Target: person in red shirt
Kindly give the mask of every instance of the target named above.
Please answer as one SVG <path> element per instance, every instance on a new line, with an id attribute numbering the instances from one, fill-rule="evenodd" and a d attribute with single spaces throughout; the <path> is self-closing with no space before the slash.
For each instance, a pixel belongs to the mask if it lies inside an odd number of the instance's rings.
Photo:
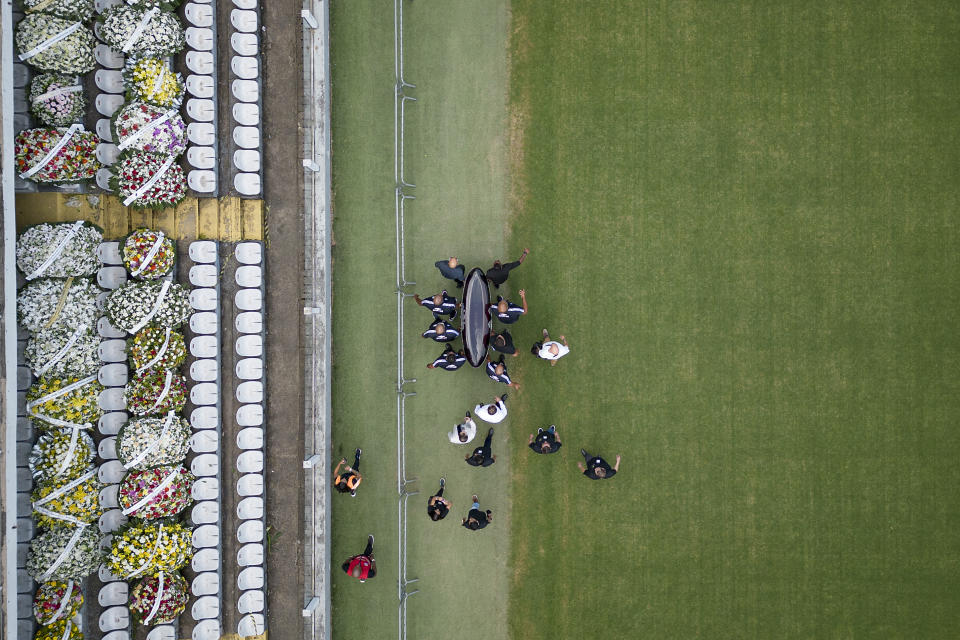
<path id="1" fill-rule="evenodd" d="M 345 561 L 342 565 L 344 572 L 351 576 L 360 580 L 360 582 L 365 582 L 367 578 L 372 578 L 376 576 L 376 563 L 373 554 L 374 537 L 371 533 L 368 537 L 367 546 L 362 554 L 354 556 Z"/>

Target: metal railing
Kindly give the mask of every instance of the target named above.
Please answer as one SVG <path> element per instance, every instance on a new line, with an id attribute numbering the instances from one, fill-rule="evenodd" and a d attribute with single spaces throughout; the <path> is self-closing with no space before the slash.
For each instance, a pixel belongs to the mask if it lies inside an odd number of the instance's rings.
<path id="1" fill-rule="evenodd" d="M 404 188 L 414 188 L 415 184 L 408 181 L 404 173 L 405 115 L 406 103 L 417 99 L 405 94 L 405 90 L 416 86 L 403 78 L 403 0 L 394 0 L 394 58 L 395 66 L 394 103 L 394 162 L 395 184 L 397 318 L 397 475 L 398 500 L 397 505 L 398 529 L 398 640 L 405 640 L 407 628 L 407 598 L 420 590 L 408 591 L 408 585 L 418 582 L 418 578 L 409 578 L 407 571 L 407 505 L 409 497 L 420 492 L 410 490 L 410 485 L 418 480 L 406 476 L 405 433 L 405 402 L 408 397 L 415 396 L 416 392 L 406 390 L 404 385 L 417 382 L 415 378 L 406 378 L 404 370 L 404 300 L 414 294 L 403 291 L 405 287 L 416 284 L 406 278 L 405 266 L 404 219 L 406 201 L 416 198 L 405 192 Z"/>

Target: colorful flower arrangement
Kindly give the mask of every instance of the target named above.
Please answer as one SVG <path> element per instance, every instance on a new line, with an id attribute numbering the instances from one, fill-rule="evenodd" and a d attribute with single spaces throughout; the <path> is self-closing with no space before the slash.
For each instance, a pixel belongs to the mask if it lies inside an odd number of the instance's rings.
<path id="1" fill-rule="evenodd" d="M 57 526 L 51 528 L 32 540 L 27 559 L 26 568 L 30 576 L 39 582 L 50 580 L 79 580 L 96 571 L 103 559 L 103 554 L 100 549 L 100 536 L 96 526 L 75 527 L 71 526 Z"/>
<path id="2" fill-rule="evenodd" d="M 41 628 L 36 633 L 33 640 L 83 640 L 84 636 L 77 626 L 70 620 L 63 620 Z"/>
<path id="3" fill-rule="evenodd" d="M 101 165 L 95 156 L 99 137 L 94 133 L 85 131 L 79 125 L 69 128 L 41 128 L 27 129 L 18 133 L 15 139 L 15 159 L 17 172 L 27 179 L 40 183 L 64 183 L 77 182 L 93 178 Z M 68 135 L 70 136 L 66 143 L 58 149 L 53 157 L 46 161 L 47 157 Z M 39 165 L 39 169 L 33 170 Z"/>
<path id="4" fill-rule="evenodd" d="M 32 53 L 29 57 L 21 59 L 39 69 L 67 74 L 81 74 L 94 70 L 96 63 L 93 52 L 95 42 L 93 33 L 78 22 L 40 13 L 30 13 L 18 23 L 15 38 L 17 47 L 22 56 Z M 69 34 L 41 51 L 36 50 L 43 43 L 69 30 Z"/>
<path id="5" fill-rule="evenodd" d="M 78 224 L 77 223 L 43 223 L 29 227 L 18 236 L 16 247 L 17 267 L 30 279 L 40 277 L 94 276 L 101 266 L 96 250 L 103 239 L 101 229 L 89 223 Z"/>
<path id="6" fill-rule="evenodd" d="M 99 500 L 99 494 L 103 486 L 94 473 L 84 479 L 56 478 L 38 485 L 34 490 L 31 496 L 34 506 L 33 516 L 41 527 L 53 527 L 68 522 L 72 524 L 90 524 L 96 521 L 103 512 Z"/>
<path id="7" fill-rule="evenodd" d="M 191 427 L 188 421 L 179 416 L 154 417 L 140 418 L 125 423 L 120 429 L 116 438 L 116 450 L 118 458 L 125 467 L 132 469 L 146 469 L 157 466 L 178 464 L 182 463 L 189 450 L 189 439 L 191 435 Z"/>
<path id="8" fill-rule="evenodd" d="M 186 349 L 184 337 L 178 332 L 169 329 L 156 327 L 146 327 L 137 333 L 133 339 L 128 341 L 128 351 L 130 355 L 131 367 L 138 372 L 149 370 L 174 369 L 182 364 L 186 356 Z"/>
<path id="9" fill-rule="evenodd" d="M 127 474 L 120 484 L 118 494 L 119 503 L 125 514 L 135 518 L 150 520 L 175 516 L 188 507 L 191 502 L 191 487 L 195 479 L 194 475 L 182 466 L 163 466 L 149 469 L 133 471 Z"/>
<path id="10" fill-rule="evenodd" d="M 85 111 L 86 101 L 81 85 L 68 76 L 51 73 L 37 75 L 32 80 L 28 97 L 32 114 L 43 124 L 50 127 L 57 127 L 66 126 L 83 118 Z"/>
<path id="11" fill-rule="evenodd" d="M 84 22 L 88 20 L 92 17 L 94 10 L 94 4 L 93 0 L 23 0 L 24 11 L 28 13 L 39 12 L 53 15 L 59 17 Z"/>
<path id="12" fill-rule="evenodd" d="M 126 148 L 171 156 L 183 155 L 187 145 L 186 125 L 179 113 L 174 109 L 169 109 L 138 101 L 132 101 L 120 108 L 111 119 L 113 138 L 121 150 Z"/>
<path id="13" fill-rule="evenodd" d="M 34 479 L 41 482 L 53 480 L 58 477 L 71 479 L 79 477 L 92 469 L 92 463 L 96 453 L 96 448 L 92 437 L 85 431 L 58 428 L 42 434 L 32 448 L 28 463 Z"/>
<path id="14" fill-rule="evenodd" d="M 191 312 L 189 294 L 186 289 L 177 283 L 128 281 L 109 295 L 106 304 L 106 313 L 112 325 L 131 333 L 135 333 L 145 326 L 155 326 L 176 328 L 188 318 Z M 160 301 L 161 292 L 163 296 Z"/>
<path id="15" fill-rule="evenodd" d="M 169 371 L 160 370 L 156 371 L 151 370 L 130 380 L 125 386 L 123 396 L 129 412 L 137 416 L 152 415 L 161 415 L 171 411 L 180 411 L 186 402 L 187 392 L 185 380 L 182 376 Z"/>
<path id="16" fill-rule="evenodd" d="M 103 24 L 99 33 L 104 42 L 117 51 L 125 54 L 130 57 L 165 57 L 179 52 L 185 45 L 184 33 L 179 20 L 176 15 L 170 12 L 136 6 L 132 7 L 121 4 L 107 11 L 103 17 Z"/>
<path id="17" fill-rule="evenodd" d="M 146 280 L 158 279 L 169 273 L 173 267 L 176 256 L 175 244 L 172 239 L 159 232 L 143 228 L 135 230 L 122 241 L 122 254 L 123 264 L 133 277 Z"/>
<path id="18" fill-rule="evenodd" d="M 187 184 L 182 168 L 168 156 L 145 152 L 128 150 L 121 153 L 114 167 L 115 173 L 110 180 L 111 189 L 126 201 L 133 197 L 128 206 L 138 208 L 162 208 L 174 206 L 186 197 Z M 140 190 L 149 184 L 145 191 Z"/>
<path id="19" fill-rule="evenodd" d="M 185 609 L 190 596 L 187 582 L 178 572 L 162 573 L 144 578 L 132 589 L 130 601 L 130 609 L 133 613 L 136 620 L 145 625 L 167 624 L 173 622 Z M 156 606 L 156 611 L 150 616 Z"/>
<path id="20" fill-rule="evenodd" d="M 68 378 L 44 378 L 33 384 L 26 393 L 27 407 L 27 414 L 40 429 L 68 426 L 63 423 L 92 426 L 101 416 L 103 412 L 99 404 L 99 395 L 104 387 L 94 378 L 89 377 L 84 379 Z"/>
<path id="21" fill-rule="evenodd" d="M 40 625 L 47 626 L 60 621 L 71 620 L 79 611 L 84 602 L 84 598 L 79 584 L 72 581 L 49 581 L 40 585 L 34 598 L 33 605 L 34 617 Z"/>
<path id="22" fill-rule="evenodd" d="M 191 530 L 179 523 L 170 521 L 148 522 L 133 520 L 116 531 L 111 542 L 111 548 L 107 558 L 107 567 L 114 575 L 127 579 L 156 573 L 160 571 L 169 572 L 175 571 L 187 564 L 193 554 Z"/>
<path id="23" fill-rule="evenodd" d="M 177 107 L 181 104 L 184 94 L 185 86 L 180 74 L 171 70 L 166 62 L 157 58 L 129 58 L 126 63 L 122 75 L 128 98 L 167 108 Z"/>
<path id="24" fill-rule="evenodd" d="M 75 377 L 82 378 L 97 373 L 101 365 L 98 349 L 102 339 L 87 327 L 78 327 L 74 329 L 59 328 L 43 329 L 31 335 L 25 350 L 25 360 L 37 377 Z"/>

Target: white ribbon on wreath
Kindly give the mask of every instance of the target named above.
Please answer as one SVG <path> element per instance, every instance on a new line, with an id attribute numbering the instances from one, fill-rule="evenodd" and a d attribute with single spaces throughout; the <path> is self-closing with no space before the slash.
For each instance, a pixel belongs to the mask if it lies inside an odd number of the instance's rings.
<path id="1" fill-rule="evenodd" d="M 63 358 L 69 351 L 86 329 L 87 327 L 86 323 L 81 323 L 70 337 L 65 345 L 47 362 L 39 369 L 37 371 L 37 376 L 42 377 L 46 371 Z"/>
<path id="2" fill-rule="evenodd" d="M 39 162 L 28 170 L 20 174 L 21 179 L 28 179 L 49 163 L 56 155 L 69 141 L 73 137 L 74 133 L 83 129 L 82 124 L 72 124 L 58 142 Z"/>

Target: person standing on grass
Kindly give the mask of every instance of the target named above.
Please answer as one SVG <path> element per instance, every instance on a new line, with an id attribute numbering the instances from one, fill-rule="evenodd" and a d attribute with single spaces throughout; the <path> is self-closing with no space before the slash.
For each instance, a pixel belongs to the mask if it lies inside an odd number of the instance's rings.
<path id="1" fill-rule="evenodd" d="M 441 291 L 443 292 L 421 299 L 416 293 L 413 298 L 417 304 L 428 309 L 433 313 L 435 318 L 438 319 L 443 315 L 448 315 L 451 320 L 456 317 L 459 304 L 455 298 L 448 295 L 446 290 Z"/>
<path id="2" fill-rule="evenodd" d="M 449 371 L 454 371 L 460 368 L 467 360 L 462 349 L 455 352 L 449 342 L 440 356 L 432 363 L 426 365 L 428 369 L 440 368 Z"/>
<path id="3" fill-rule="evenodd" d="M 609 479 L 617 473 L 621 459 L 621 455 L 617 454 L 614 467 L 612 467 L 602 458 L 598 456 L 592 456 L 582 448 L 579 453 L 584 456 L 586 464 L 578 462 L 578 466 L 585 476 L 594 480 Z"/>
<path id="4" fill-rule="evenodd" d="M 353 466 L 347 465 L 345 458 L 341 458 L 334 472 L 335 477 L 334 481 L 334 485 L 337 490 L 342 493 L 350 493 L 351 497 L 355 497 L 357 489 L 362 479 L 359 469 L 360 461 L 362 450 L 358 447 L 355 451 L 355 458 Z M 346 465 L 342 474 L 340 471 L 342 465 Z"/>
<path id="5" fill-rule="evenodd" d="M 555 425 L 550 425 L 548 429 L 538 428 L 536 436 L 531 433 L 528 441 L 528 445 L 535 453 L 542 454 L 551 454 L 557 452 L 563 443 L 556 437 L 556 429 Z"/>
<path id="6" fill-rule="evenodd" d="M 529 248 L 524 248 L 521 256 L 517 261 L 503 264 L 499 260 L 495 261 L 492 267 L 485 272 L 487 279 L 497 288 L 507 280 L 510 271 L 520 265 L 529 253 Z"/>
<path id="7" fill-rule="evenodd" d="M 570 350 L 564 335 L 559 336 L 562 344 L 555 341 L 550 340 L 547 330 L 542 330 L 543 341 L 536 342 L 530 351 L 537 357 L 551 361 L 551 366 L 555 365 L 557 360 L 567 354 Z"/>
<path id="8" fill-rule="evenodd" d="M 481 511 L 480 509 L 479 500 L 477 495 L 472 495 L 473 502 L 467 517 L 462 519 L 462 526 L 474 531 L 482 529 L 486 527 L 491 522 L 493 518 L 491 510 Z"/>
<path id="9" fill-rule="evenodd" d="M 514 345 L 512 337 L 510 333 L 505 330 L 500 332 L 491 332 L 489 346 L 495 351 L 516 357 L 519 355 L 517 350 Z"/>
<path id="10" fill-rule="evenodd" d="M 447 322 L 441 319 L 436 319 L 422 335 L 421 337 L 430 338 L 438 342 L 447 342 L 452 341 L 460 336 L 460 332 Z"/>
<path id="11" fill-rule="evenodd" d="M 479 418 L 489 423 L 500 423 L 507 415 L 507 409 L 505 403 L 508 394 L 504 394 L 494 398 L 494 402 L 490 404 L 480 404 L 476 405 L 474 412 Z"/>
<path id="12" fill-rule="evenodd" d="M 472 441 L 476 434 L 476 424 L 472 418 L 469 410 L 466 414 L 464 422 L 456 425 L 452 431 L 448 433 L 448 438 L 452 444 L 466 444 Z"/>
<path id="13" fill-rule="evenodd" d="M 429 498 L 428 503 L 427 512 L 430 518 L 434 521 L 439 521 L 446 517 L 452 505 L 450 501 L 442 497 L 445 485 L 445 478 L 441 477 L 440 482 L 440 487 L 437 493 Z"/>
<path id="14" fill-rule="evenodd" d="M 527 313 L 528 307 L 524 289 L 520 289 L 518 293 L 521 297 L 522 306 L 519 306 L 497 295 L 497 302 L 490 305 L 490 311 L 493 316 L 503 324 L 511 324 L 516 322 L 522 315 Z"/>
<path id="15" fill-rule="evenodd" d="M 496 462 L 496 457 L 491 454 L 491 443 L 494 429 L 490 428 L 482 446 L 475 449 L 473 453 L 465 457 L 465 461 L 472 466 L 485 467 L 490 466 Z"/>
<path id="16" fill-rule="evenodd" d="M 436 261 L 435 265 L 444 277 L 455 281 L 457 288 L 463 288 L 465 273 L 465 268 L 458 263 L 457 257 L 452 256 L 447 260 Z"/>
<path id="17" fill-rule="evenodd" d="M 489 377 L 496 382 L 501 382 L 519 391 L 520 387 L 518 383 L 512 382 L 508 374 L 502 354 L 498 362 L 494 362 L 487 356 L 486 372 Z"/>
<path id="18" fill-rule="evenodd" d="M 376 565 L 373 553 L 374 536 L 372 534 L 368 536 L 367 545 L 363 553 L 352 557 L 345 561 L 342 565 L 343 570 L 349 575 L 360 580 L 360 582 L 365 582 L 367 578 L 372 578 L 376 576 Z"/>

